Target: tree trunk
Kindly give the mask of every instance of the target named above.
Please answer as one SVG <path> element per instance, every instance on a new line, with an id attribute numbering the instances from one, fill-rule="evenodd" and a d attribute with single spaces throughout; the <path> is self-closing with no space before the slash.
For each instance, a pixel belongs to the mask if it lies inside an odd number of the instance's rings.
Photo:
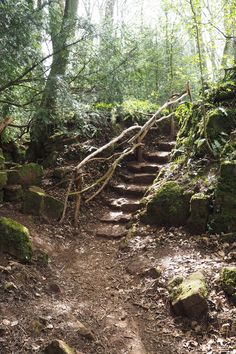
<path id="1" fill-rule="evenodd" d="M 36 141 L 36 147 L 38 144 L 37 152 L 41 152 L 43 144 L 48 137 L 53 134 L 58 121 L 57 110 L 57 98 L 58 86 L 65 76 L 70 52 L 70 50 L 67 46 L 69 40 L 75 35 L 77 11 L 78 7 L 78 0 L 66 0 L 63 8 L 62 8 L 63 2 L 58 2 L 55 6 L 61 7 L 64 12 L 60 21 L 56 21 L 52 18 L 54 9 L 49 7 L 50 22 L 50 26 L 52 43 L 53 53 L 51 69 L 47 78 L 41 102 L 40 109 L 33 124 L 31 133 L 32 137 L 32 140 Z M 48 6 L 54 6 L 53 3 Z"/>

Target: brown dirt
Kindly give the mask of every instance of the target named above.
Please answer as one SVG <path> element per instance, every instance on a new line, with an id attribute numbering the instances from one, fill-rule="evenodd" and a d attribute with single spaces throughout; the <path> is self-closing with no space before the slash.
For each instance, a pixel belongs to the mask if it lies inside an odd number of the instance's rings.
<path id="1" fill-rule="evenodd" d="M 68 222 L 63 225 L 47 224 L 42 220 L 21 214 L 19 205 L 7 204 L 1 207 L 1 214 L 18 220 L 29 228 L 35 248 L 35 255 L 32 263 L 27 265 L 20 264 L 6 256 L 1 258 L 1 266 L 8 267 L 0 271 L 1 280 L 0 295 L 1 302 L 0 335 L 0 354 L 42 353 L 48 341 L 55 339 L 62 339 L 84 354 L 154 354 L 215 353 L 233 353 L 236 332 L 235 307 L 226 299 L 217 282 L 217 274 L 222 265 L 228 261 L 225 257 L 230 247 L 223 249 L 216 238 L 190 237 L 181 229 L 160 229 L 139 225 L 136 237 L 130 241 L 129 246 L 125 251 L 120 249 L 120 242 L 116 240 L 104 240 L 95 236 L 99 223 L 98 218 L 104 210 L 102 204 L 94 203 L 91 207 L 84 210 L 81 217 L 80 226 L 76 229 Z M 171 313 L 166 286 L 168 279 L 177 274 L 187 274 L 199 268 L 203 269 L 207 277 L 210 290 L 210 313 L 208 318 L 200 322 L 177 318 Z M 77 319 L 92 330 L 94 338 L 90 339 L 79 335 L 76 328 Z M 145 271 L 156 265 L 162 269 L 162 277 L 158 280 L 143 275 Z M 46 251 L 50 257 L 50 264 L 46 267 L 41 251 Z M 12 281 L 14 287 L 4 291 L 4 285 Z M 226 332 L 221 329 L 228 327 Z"/>

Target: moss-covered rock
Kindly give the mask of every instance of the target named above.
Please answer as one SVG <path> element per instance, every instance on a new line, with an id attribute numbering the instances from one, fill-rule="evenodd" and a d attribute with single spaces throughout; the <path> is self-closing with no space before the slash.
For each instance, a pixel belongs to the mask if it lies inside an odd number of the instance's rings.
<path id="1" fill-rule="evenodd" d="M 36 163 L 29 163 L 13 169 L 8 172 L 8 184 L 19 184 L 23 186 L 37 185 L 41 185 L 43 176 L 43 170 L 42 166 Z"/>
<path id="2" fill-rule="evenodd" d="M 30 260 L 32 256 L 32 245 L 29 237 L 29 233 L 28 229 L 21 224 L 9 218 L 1 217 L 0 220 L 0 250 L 9 254 L 15 257 L 21 261 L 26 262 Z"/>
<path id="3" fill-rule="evenodd" d="M 193 195 L 190 201 L 190 216 L 187 223 L 187 227 L 189 231 L 193 234 L 200 234 L 205 232 L 207 228 L 207 223 L 209 215 L 209 198 L 208 196 L 201 193 L 198 193 Z"/>
<path id="4" fill-rule="evenodd" d="M 50 219 L 57 220 L 61 217 L 64 205 L 62 202 L 55 198 L 46 194 L 42 189 L 36 186 L 31 186 L 25 193 L 23 201 L 23 212 L 32 215 L 41 216 L 46 219 Z"/>
<path id="5" fill-rule="evenodd" d="M 40 188 L 36 186 L 32 186 L 25 192 L 23 202 L 23 212 L 27 214 L 35 215 L 37 216 L 42 215 L 44 204 L 44 200 L 45 192 Z"/>
<path id="6" fill-rule="evenodd" d="M 44 353 L 45 354 L 76 354 L 76 351 L 67 345 L 64 341 L 60 340 L 55 340 L 52 342 L 45 348 Z"/>
<path id="7" fill-rule="evenodd" d="M 208 310 L 208 306 L 207 299 L 208 292 L 205 280 L 203 274 L 198 272 L 192 274 L 180 283 L 175 284 L 175 280 L 169 283 L 170 299 L 172 307 L 174 311 L 177 315 L 186 316 L 192 318 L 198 318 L 203 316 L 207 314 Z"/>
<path id="8" fill-rule="evenodd" d="M 220 281 L 224 290 L 228 295 L 232 296 L 233 295 L 236 299 L 236 267 L 223 267 L 220 274 Z"/>
<path id="9" fill-rule="evenodd" d="M 61 217 L 63 211 L 64 205 L 61 201 L 53 197 L 46 195 L 45 194 L 44 201 L 44 205 L 42 213 L 42 215 L 46 218 L 57 220 Z"/>
<path id="10" fill-rule="evenodd" d="M 2 189 L 7 183 L 7 173 L 3 171 L 0 171 L 0 189 Z"/>
<path id="11" fill-rule="evenodd" d="M 221 165 L 220 175 L 217 186 L 215 192 L 215 196 L 214 211 L 211 217 L 210 224 L 213 231 L 218 233 L 222 232 L 227 233 L 236 231 L 236 197 L 235 199 L 236 191 L 236 161 L 224 161 Z"/>
<path id="12" fill-rule="evenodd" d="M 178 226 L 186 224 L 187 219 L 189 215 L 189 196 L 185 195 L 183 188 L 179 186 L 176 182 L 172 181 L 168 181 L 161 185 L 147 205 L 145 214 L 143 216 L 144 220 L 148 222 L 163 226 Z"/>
<path id="13" fill-rule="evenodd" d="M 18 201 L 22 199 L 23 195 L 23 190 L 21 185 L 9 185 L 4 187 L 4 200 L 10 202 L 14 201 Z"/>

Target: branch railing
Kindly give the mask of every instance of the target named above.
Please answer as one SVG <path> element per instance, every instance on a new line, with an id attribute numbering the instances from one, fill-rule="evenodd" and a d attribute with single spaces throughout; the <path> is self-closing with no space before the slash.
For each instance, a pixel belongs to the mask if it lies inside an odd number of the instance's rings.
<path id="1" fill-rule="evenodd" d="M 186 90 L 179 95 L 178 97 L 168 101 L 159 108 L 143 126 L 135 125 L 126 129 L 119 135 L 83 159 L 73 170 L 72 176 L 69 182 L 65 197 L 64 208 L 60 222 L 61 222 L 65 219 L 68 203 L 69 195 L 75 195 L 76 197 L 74 215 L 75 224 L 77 224 L 79 216 L 81 204 L 81 195 L 97 186 L 100 186 L 94 194 L 85 200 L 85 204 L 95 198 L 105 187 L 113 176 L 116 169 L 119 164 L 124 158 L 143 146 L 143 140 L 151 128 L 155 125 L 174 116 L 174 112 L 162 117 L 158 118 L 160 114 L 163 110 L 180 102 L 187 96 L 192 100 L 190 88 L 188 83 Z M 103 176 L 98 179 L 88 187 L 83 188 L 83 170 L 85 166 L 93 161 L 110 160 L 115 159 Z M 128 134 L 137 131 L 132 137 L 126 140 L 126 143 L 130 145 L 119 153 L 116 153 L 107 158 L 96 157 L 99 155 L 110 147 L 119 142 Z M 72 191 L 74 184 L 76 188 L 76 191 Z"/>

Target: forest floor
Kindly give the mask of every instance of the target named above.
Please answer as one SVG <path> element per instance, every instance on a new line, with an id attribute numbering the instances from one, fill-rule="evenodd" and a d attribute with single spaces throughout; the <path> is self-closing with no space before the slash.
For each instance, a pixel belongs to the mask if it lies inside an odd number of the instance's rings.
<path id="1" fill-rule="evenodd" d="M 99 217 L 104 211 L 104 204 L 102 196 L 99 202 L 95 202 L 83 211 L 79 227 L 75 229 L 68 220 L 64 225 L 46 223 L 40 219 L 24 215 L 20 211 L 20 205 L 7 204 L 1 205 L 1 214 L 15 219 L 28 227 L 34 243 L 35 255 L 32 264 L 23 265 L 7 257 L 1 259 L 0 318 L 0 354 L 42 353 L 47 343 L 54 339 L 62 339 L 81 353 L 88 354 L 134 354 L 235 353 L 236 319 L 236 308 L 226 299 L 217 282 L 217 275 L 223 264 L 233 261 L 227 258 L 230 245 L 219 245 L 217 237 L 201 236 L 190 237 L 181 228 L 163 229 L 142 225 L 138 227 L 136 239 L 131 240 L 128 248 L 123 251 L 118 240 L 109 240 L 96 237 L 96 230 L 99 226 Z M 210 308 L 209 317 L 200 322 L 176 317 L 171 313 L 166 285 L 171 277 L 178 274 L 184 275 L 199 269 L 204 270 L 210 290 L 209 300 Z M 162 273 L 160 278 L 154 280 L 146 270 L 159 267 Z M 49 265 L 45 264 L 40 250 L 46 251 L 50 257 Z M 84 332 L 79 330 L 78 320 L 92 331 Z"/>

